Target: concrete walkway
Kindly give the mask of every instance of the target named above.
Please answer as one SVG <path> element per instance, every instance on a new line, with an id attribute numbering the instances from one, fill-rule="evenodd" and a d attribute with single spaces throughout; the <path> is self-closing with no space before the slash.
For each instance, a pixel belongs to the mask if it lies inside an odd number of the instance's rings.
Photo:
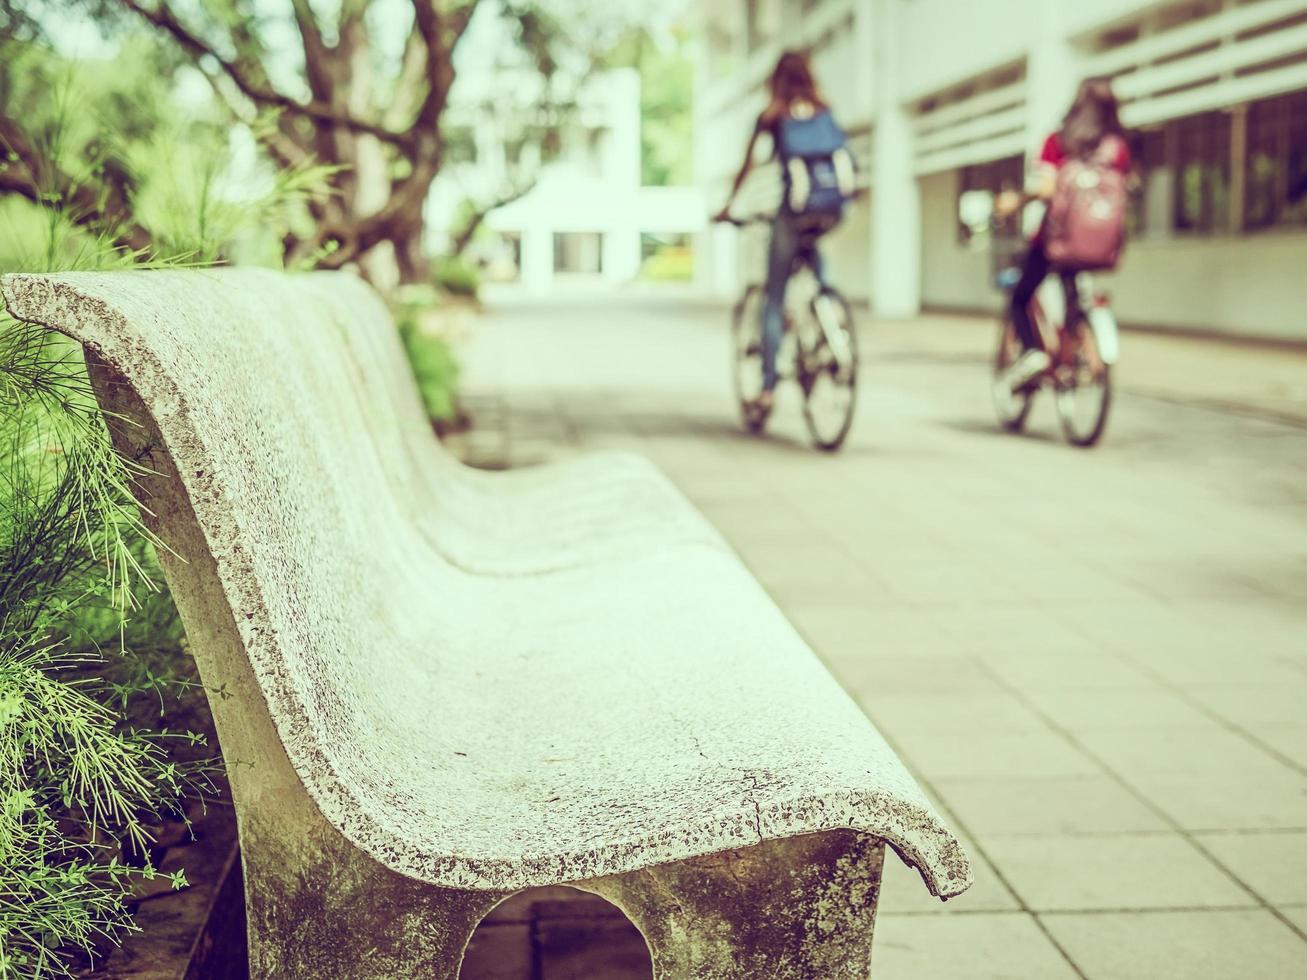
<path id="1" fill-rule="evenodd" d="M 978 870 L 975 889 L 947 907 L 938 905 L 897 861 L 887 874 L 875 954 L 876 980 L 1087 977 L 1122 980 L 1307 977 L 1307 366 L 1303 353 L 1131 334 L 1123 343 L 1122 389 L 1103 446 L 1084 452 L 1061 443 L 1047 398 L 1037 406 L 1025 438 L 997 432 L 986 391 L 990 326 L 960 317 L 864 326 L 865 382 L 851 442 L 834 458 L 807 448 L 794 390 L 783 390 L 770 438 L 743 436 L 730 399 L 724 310 L 641 295 L 531 303 L 502 298 L 475 328 L 466 352 L 468 398 L 481 426 L 463 443 L 467 454 L 488 465 L 521 465 L 598 447 L 632 448 L 653 457 L 715 522 L 967 838 Z"/>

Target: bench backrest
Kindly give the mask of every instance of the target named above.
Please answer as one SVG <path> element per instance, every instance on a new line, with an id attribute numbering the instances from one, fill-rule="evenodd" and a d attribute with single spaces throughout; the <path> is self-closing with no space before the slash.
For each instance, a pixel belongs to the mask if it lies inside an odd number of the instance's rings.
<path id="1" fill-rule="evenodd" d="M 412 690 L 412 679 L 443 669 L 432 644 L 450 615 L 439 600 L 462 574 L 414 538 L 370 425 L 365 387 L 345 332 L 344 311 L 362 308 L 378 328 L 386 313 L 368 287 L 345 275 L 290 277 L 254 269 L 7 278 L 4 288 L 11 307 L 55 310 L 50 317 L 127 376 L 152 414 L 218 570 L 218 577 L 253 668 L 297 768 L 325 766 L 380 799 L 392 790 L 375 784 L 375 772 L 366 762 L 367 746 L 393 754 L 399 741 L 376 727 L 404 713 L 396 707 L 431 693 Z M 422 664 L 378 664 L 375 652 L 426 649 Z M 419 624 L 391 612 L 419 605 L 431 613 Z M 399 751 L 423 766 L 420 747 L 399 745 Z M 352 751 L 331 755 L 331 745 L 350 745 Z"/>

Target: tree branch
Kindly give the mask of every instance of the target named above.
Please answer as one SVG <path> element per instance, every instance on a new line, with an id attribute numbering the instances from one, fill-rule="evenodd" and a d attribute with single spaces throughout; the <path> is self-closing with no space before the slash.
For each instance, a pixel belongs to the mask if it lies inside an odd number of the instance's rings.
<path id="1" fill-rule="evenodd" d="M 292 0 L 292 8 L 301 39 L 305 60 L 305 72 L 309 87 L 314 99 L 325 104 L 332 104 L 334 97 L 335 81 L 331 63 L 331 50 L 326 43 L 308 0 Z"/>
<path id="2" fill-rule="evenodd" d="M 77 182 L 58 170 L 52 160 L 44 159 L 20 127 L 11 119 L 0 115 L 0 149 L 9 159 L 0 156 L 0 193 L 15 193 L 35 203 L 56 208 L 77 226 L 110 235 L 117 246 L 137 251 L 149 250 L 152 241 L 150 232 L 134 220 L 130 201 L 131 183 L 124 173 L 116 171 L 98 187 Z"/>
<path id="3" fill-rule="evenodd" d="M 538 182 L 538 173 L 529 180 L 512 188 L 487 205 L 474 211 L 456 235 L 451 239 L 450 254 L 453 258 L 460 256 L 470 244 L 487 217 L 494 211 L 506 206 L 524 197 L 534 189 Z"/>
<path id="4" fill-rule="evenodd" d="M 396 132 L 316 100 L 302 102 L 253 81 L 236 61 L 223 56 L 211 45 L 184 25 L 164 0 L 152 9 L 137 0 L 117 0 L 121 4 L 173 38 L 180 47 L 196 59 L 211 58 L 222 68 L 223 72 L 246 97 L 260 106 L 279 109 L 306 117 L 320 123 L 371 135 L 406 152 L 411 152 L 413 140 L 409 134 Z"/>

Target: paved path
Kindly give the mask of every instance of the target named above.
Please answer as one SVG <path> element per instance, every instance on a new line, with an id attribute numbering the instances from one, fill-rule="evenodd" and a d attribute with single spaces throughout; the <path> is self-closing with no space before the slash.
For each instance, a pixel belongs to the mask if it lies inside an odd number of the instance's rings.
<path id="1" fill-rule="evenodd" d="M 539 304 L 502 299 L 475 329 L 467 350 L 467 385 L 481 425 L 466 449 L 487 464 L 523 464 L 602 446 L 636 449 L 655 459 L 718 525 L 968 840 L 977 868 L 977 886 L 958 901 L 939 907 L 897 861 L 887 874 L 875 953 L 877 980 L 1073 977 L 1220 980 L 1307 976 L 1307 371 L 1303 353 L 1131 335 L 1124 342 L 1121 394 L 1104 445 L 1087 453 L 1062 444 L 1047 400 L 1036 408 L 1027 438 L 1000 435 L 992 419 L 983 364 L 991 331 L 978 321 L 938 317 L 865 329 L 866 380 L 851 443 L 835 458 L 807 449 L 793 391 L 783 391 L 770 439 L 742 435 L 726 390 L 724 314 L 717 308 L 639 295 L 605 299 L 576 297 Z"/>

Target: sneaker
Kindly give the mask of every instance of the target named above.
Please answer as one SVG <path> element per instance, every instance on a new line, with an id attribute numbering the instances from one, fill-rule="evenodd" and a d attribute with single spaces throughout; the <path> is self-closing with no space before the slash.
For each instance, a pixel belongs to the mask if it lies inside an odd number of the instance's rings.
<path id="1" fill-rule="evenodd" d="M 1007 371 L 1007 383 L 1014 392 L 1022 389 L 1041 374 L 1048 370 L 1052 362 L 1047 352 L 1041 349 L 1029 349 L 1022 354 Z"/>

